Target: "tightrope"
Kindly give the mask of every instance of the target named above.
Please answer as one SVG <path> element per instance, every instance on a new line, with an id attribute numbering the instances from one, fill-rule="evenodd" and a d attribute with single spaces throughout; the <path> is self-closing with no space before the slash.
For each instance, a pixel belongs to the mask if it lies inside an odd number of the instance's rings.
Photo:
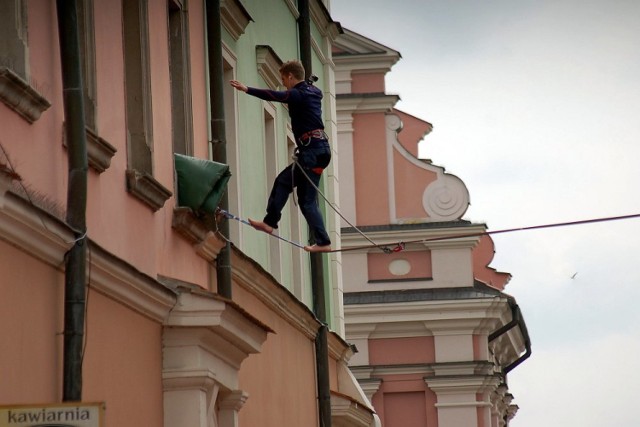
<path id="1" fill-rule="evenodd" d="M 404 248 L 407 244 L 425 243 L 471 237 L 478 237 L 490 235 L 541 229 L 559 227 L 578 225 L 582 225 L 601 222 L 613 221 L 640 218 L 640 213 L 627 215 L 611 217 L 606 217 L 582 220 L 547 224 L 489 231 L 464 234 L 453 234 L 449 236 L 443 236 L 425 239 L 407 241 L 395 243 L 396 247 L 400 247 Z M 330 251 L 333 252 L 346 252 L 372 248 L 375 246 L 366 245 L 341 249 Z"/>
<path id="2" fill-rule="evenodd" d="M 219 208 L 216 210 L 221 214 L 228 219 L 233 219 L 239 222 L 249 226 L 255 229 L 250 222 L 231 213 L 223 209 Z M 304 245 L 273 233 L 264 233 L 286 242 L 295 246 L 299 248 L 304 249 Z"/>
<path id="3" fill-rule="evenodd" d="M 355 230 L 363 237 L 373 245 L 371 246 L 382 250 L 384 253 L 388 254 L 400 251 L 404 249 L 404 244 L 401 242 L 397 243 L 393 249 L 390 248 L 386 245 L 380 245 L 375 242 L 364 233 L 357 227 L 350 222 L 334 205 L 315 184 L 307 174 L 303 167 L 298 163 L 297 159 L 294 158 L 294 163 L 300 170 L 304 176 L 317 192 L 334 211 L 349 225 Z M 328 253 L 343 251 L 339 249 L 328 251 Z"/>
<path id="4" fill-rule="evenodd" d="M 340 213 L 334 205 L 313 182 L 307 174 L 303 167 L 294 159 L 295 166 L 299 168 L 308 181 L 336 213 L 348 224 L 371 244 L 360 246 L 330 250 L 324 253 L 332 253 L 353 251 L 377 248 L 388 254 L 400 252 L 404 250 L 407 244 L 413 244 L 434 242 L 464 238 L 507 233 L 531 230 L 587 224 L 602 222 L 640 218 L 640 214 L 634 214 L 610 217 L 597 218 L 566 222 L 552 223 L 539 225 L 497 230 L 463 234 L 455 234 L 425 239 L 405 241 L 400 241 L 385 245 L 381 245 L 375 242 Z M 229 219 L 234 219 L 247 225 L 253 227 L 248 221 L 234 215 L 218 207 L 219 212 Z M 304 245 L 290 240 L 272 233 L 270 235 L 304 250 Z"/>

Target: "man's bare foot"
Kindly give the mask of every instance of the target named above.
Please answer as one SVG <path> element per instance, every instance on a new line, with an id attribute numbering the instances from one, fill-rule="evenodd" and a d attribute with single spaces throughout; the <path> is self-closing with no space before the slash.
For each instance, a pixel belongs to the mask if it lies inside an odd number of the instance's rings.
<path id="1" fill-rule="evenodd" d="M 304 246 L 304 250 L 311 253 L 317 253 L 330 252 L 331 250 L 331 245 L 328 245 L 320 246 L 313 244 L 315 245 L 308 246 Z"/>
<path id="2" fill-rule="evenodd" d="M 248 221 L 251 225 L 253 227 L 257 230 L 262 231 L 270 235 L 273 231 L 273 227 L 270 226 L 261 221 L 257 221 L 250 219 L 248 219 Z"/>

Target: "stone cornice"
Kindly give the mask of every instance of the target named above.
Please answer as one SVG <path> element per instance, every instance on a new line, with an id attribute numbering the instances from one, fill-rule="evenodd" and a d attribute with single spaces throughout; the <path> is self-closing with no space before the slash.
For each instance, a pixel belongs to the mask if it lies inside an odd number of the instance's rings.
<path id="1" fill-rule="evenodd" d="M 393 49 L 346 28 L 343 28 L 343 33 L 334 44 L 341 53 L 335 55 L 347 61 L 355 57 L 364 56 L 375 56 L 375 55 L 387 57 L 395 63 L 400 59 L 400 52 Z"/>
<path id="2" fill-rule="evenodd" d="M 354 354 L 352 347 L 337 334 L 331 331 L 328 334 L 328 344 L 329 352 L 330 356 L 339 361 L 344 361 L 346 364 Z"/>
<path id="3" fill-rule="evenodd" d="M 491 362 L 483 361 L 471 361 L 467 362 L 426 363 L 410 364 L 384 365 L 359 365 L 350 366 L 351 371 L 361 384 L 364 382 L 379 382 L 381 377 L 391 375 L 420 375 L 429 380 L 436 379 L 448 380 L 453 378 L 490 377 L 494 377 L 494 366 Z"/>
<path id="4" fill-rule="evenodd" d="M 423 363 L 419 364 L 409 364 L 387 365 L 350 366 L 350 368 L 356 378 L 360 384 L 367 382 L 371 382 L 379 384 L 381 382 L 380 377 L 391 375 L 414 375 L 429 376 L 434 374 L 434 372 L 432 364 Z"/>
<path id="5" fill-rule="evenodd" d="M 382 53 L 371 53 L 355 55 L 333 54 L 333 60 L 338 70 L 348 72 L 351 74 L 370 74 L 368 73 L 378 74 L 382 73 L 385 74 L 390 71 L 392 66 L 397 62 L 399 58 L 384 52 Z"/>
<path id="6" fill-rule="evenodd" d="M 275 90 L 281 85 L 281 81 L 279 69 L 283 62 L 270 46 L 258 45 L 256 48 L 256 61 L 259 74 L 267 84 L 270 89 Z"/>
<path id="7" fill-rule="evenodd" d="M 64 270 L 64 256 L 73 244 L 75 237 L 70 228 L 62 221 L 18 196 L 8 192 L 0 195 L 0 238 L 12 244 L 30 255 L 59 270 Z M 130 265 L 106 251 L 93 242 L 89 242 L 89 248 L 87 253 L 90 288 L 107 296 L 131 308 L 137 312 L 153 320 L 161 322 L 175 302 L 175 294 L 154 279 L 142 273 Z"/>
<path id="8" fill-rule="evenodd" d="M 93 130 L 88 127 L 85 128 L 86 134 L 88 164 L 97 172 L 101 173 L 110 167 L 111 160 L 117 151 L 118 150 L 102 138 Z M 65 123 L 65 134 L 63 140 L 63 146 L 68 149 Z"/>
<path id="9" fill-rule="evenodd" d="M 220 9 L 222 25 L 236 41 L 237 41 L 244 32 L 249 23 L 253 20 L 247 11 L 239 0 L 220 0 Z"/>
<path id="10" fill-rule="evenodd" d="M 153 278 L 142 273 L 134 267 L 95 244 L 91 243 L 88 256 L 91 262 L 90 271 L 90 288 L 131 308 L 137 312 L 157 322 L 162 322 L 176 302 L 176 294 Z"/>
<path id="11" fill-rule="evenodd" d="M 424 301 L 415 301 L 396 303 L 348 305 L 344 306 L 345 314 L 347 340 L 350 336 L 350 330 L 354 327 L 358 329 L 374 327 L 369 337 L 382 338 L 392 337 L 429 335 L 444 335 L 489 333 L 494 330 L 502 318 L 503 312 L 509 309 L 506 298 L 498 297 L 489 297 L 479 299 Z M 410 332 L 421 324 L 424 325 L 424 332 L 416 331 Z M 407 325 L 412 326 L 409 331 L 404 330 Z"/>
<path id="12" fill-rule="evenodd" d="M 231 343 L 246 355 L 259 352 L 262 345 L 267 337 L 267 333 L 272 331 L 231 302 L 209 292 L 195 289 L 190 292 L 180 289 L 177 302 L 164 322 L 165 327 L 190 328 L 205 328 L 215 333 L 215 335 Z M 205 335 L 198 339 L 204 342 L 209 342 Z"/>
<path id="13" fill-rule="evenodd" d="M 52 105 L 48 100 L 10 69 L 6 67 L 0 67 L 0 100 L 16 112 L 29 123 L 33 123 L 40 118 L 41 114 Z"/>
<path id="14" fill-rule="evenodd" d="M 415 243 L 407 244 L 406 249 L 441 249 L 464 248 L 472 248 L 476 246 L 482 234 L 487 231 L 485 225 L 471 225 L 466 227 L 444 228 L 420 228 L 392 229 L 376 231 L 367 231 L 367 236 L 381 246 L 390 245 L 405 241 L 420 241 Z M 343 249 L 356 248 L 363 248 L 359 249 L 351 250 L 350 253 L 367 252 L 380 249 L 372 248 L 370 242 L 358 233 L 341 233 L 341 246 Z M 444 240 L 436 240 L 442 238 Z"/>
<path id="15" fill-rule="evenodd" d="M 203 222 L 195 216 L 190 208 L 184 207 L 176 207 L 173 212 L 172 223 L 172 227 L 193 244 L 196 253 L 209 262 L 213 262 L 226 243 L 219 235 L 209 230 Z"/>
<path id="16" fill-rule="evenodd" d="M 165 391 L 192 389 L 210 389 L 215 383 L 216 376 L 209 370 L 201 368 L 196 368 L 188 369 L 165 369 L 162 374 L 163 390 Z"/>
<path id="17" fill-rule="evenodd" d="M 336 96 L 336 111 L 338 114 L 342 112 L 348 112 L 353 114 L 384 112 L 383 113 L 389 112 L 400 99 L 398 95 L 390 95 L 382 93 L 373 93 L 371 94 L 340 94 Z"/>
<path id="18" fill-rule="evenodd" d="M 152 176 L 146 173 L 131 169 L 126 170 L 126 182 L 128 191 L 143 202 L 156 211 L 163 207 L 165 202 L 172 196 L 172 192 L 166 188 Z"/>
<path id="19" fill-rule="evenodd" d="M 373 411 L 350 397 L 336 392 L 331 392 L 331 414 L 334 425 L 343 426 L 349 426 L 356 427 L 360 426 L 365 427 L 372 425 L 373 419 Z"/>
<path id="20" fill-rule="evenodd" d="M 289 291 L 281 285 L 258 264 L 236 248 L 232 247 L 233 280 L 235 284 L 240 286 L 260 300 L 270 309 L 310 339 L 315 339 L 320 323 L 315 317 L 309 308 L 301 302 Z"/>
<path id="21" fill-rule="evenodd" d="M 4 185 L 4 190 L 0 194 L 0 238 L 49 265 L 61 270 L 64 265 L 64 255 L 73 246 L 74 233 L 64 222 L 45 211 L 33 205 L 23 198 L 7 190 L 8 186 Z M 0 176 L 7 177 L 3 172 Z M 7 178 L 2 178 L 5 183 Z"/>
<path id="22" fill-rule="evenodd" d="M 87 128 L 86 130 L 87 140 L 87 152 L 89 165 L 100 174 L 110 167 L 111 160 L 117 151 L 115 147 L 110 144 L 91 129 Z"/>
<path id="23" fill-rule="evenodd" d="M 495 390 L 499 386 L 501 379 L 495 375 L 469 375 L 467 376 L 437 377 L 425 378 L 425 382 L 429 388 L 440 396 L 445 395 L 457 395 L 461 393 L 469 393 L 477 394 Z M 436 407 L 449 406 L 490 406 L 491 402 L 456 402 L 454 403 L 436 404 Z"/>
<path id="24" fill-rule="evenodd" d="M 309 2 L 310 10 L 310 15 L 312 20 L 318 28 L 321 35 L 328 37 L 332 40 L 336 40 L 339 35 L 342 34 L 342 28 L 339 23 L 333 21 L 328 11 L 321 0 L 312 0 Z"/>

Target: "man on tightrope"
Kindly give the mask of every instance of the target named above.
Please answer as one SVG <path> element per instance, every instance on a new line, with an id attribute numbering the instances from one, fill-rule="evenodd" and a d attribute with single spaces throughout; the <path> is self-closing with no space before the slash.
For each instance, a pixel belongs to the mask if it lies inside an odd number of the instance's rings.
<path id="1" fill-rule="evenodd" d="M 331 152 L 322 118 L 321 104 L 323 95 L 321 91 L 305 79 L 305 69 L 299 61 L 292 60 L 284 63 L 279 69 L 282 82 L 287 91 L 276 91 L 249 87 L 236 80 L 229 81 L 232 87 L 264 100 L 284 103 L 288 104 L 292 127 L 297 147 L 297 160 L 280 172 L 274 182 L 263 221 L 248 220 L 255 229 L 271 234 L 277 227 L 281 214 L 290 194 L 297 186 L 297 195 L 300 209 L 308 224 L 315 241 L 314 245 L 303 247 L 307 252 L 331 252 L 331 242 L 326 230 L 317 202 L 317 193 L 316 188 L 319 184 L 322 171 L 331 161 Z"/>

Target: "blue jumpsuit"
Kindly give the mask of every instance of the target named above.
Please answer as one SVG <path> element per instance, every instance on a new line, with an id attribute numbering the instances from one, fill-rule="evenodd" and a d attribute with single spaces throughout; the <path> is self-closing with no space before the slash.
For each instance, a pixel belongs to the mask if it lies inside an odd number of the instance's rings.
<path id="1" fill-rule="evenodd" d="M 303 80 L 288 91 L 276 91 L 249 87 L 247 93 L 260 99 L 288 104 L 292 127 L 297 147 L 297 160 L 316 187 L 320 184 L 321 170 L 327 167 L 331 159 L 331 150 L 324 129 L 322 118 L 321 104 L 323 95 L 319 89 Z M 266 209 L 267 213 L 262 222 L 276 229 L 283 209 L 291 192 L 296 187 L 300 209 L 308 224 L 313 238 L 318 246 L 331 245 L 317 202 L 317 192 L 301 171 L 295 164 L 291 164 L 282 171 L 275 179 Z"/>

